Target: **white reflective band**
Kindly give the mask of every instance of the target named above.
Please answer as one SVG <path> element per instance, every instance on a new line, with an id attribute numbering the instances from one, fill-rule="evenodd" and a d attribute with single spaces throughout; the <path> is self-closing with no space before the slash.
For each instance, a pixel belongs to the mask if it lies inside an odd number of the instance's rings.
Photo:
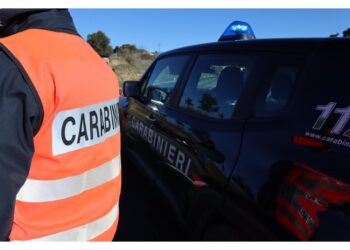
<path id="1" fill-rule="evenodd" d="M 73 151 L 97 144 L 116 134 L 120 131 L 118 109 L 118 99 L 114 99 L 109 101 L 74 109 L 61 111 L 56 114 L 52 124 L 52 155 L 57 155 Z"/>
<path id="2" fill-rule="evenodd" d="M 55 180 L 41 180 L 27 179 L 17 195 L 16 199 L 19 201 L 28 202 L 48 202 L 68 198 L 79 194 L 87 190 L 94 188 L 114 179 L 120 174 L 121 162 L 120 156 L 117 157 L 106 163 L 85 172 L 79 175 Z"/>
<path id="3" fill-rule="evenodd" d="M 107 214 L 100 218 L 95 221 L 86 224 L 78 227 L 74 228 L 58 233 L 43 237 L 34 239 L 30 241 L 88 241 L 93 239 L 107 231 L 113 224 L 116 220 L 118 216 L 119 207 L 117 203 Z"/>

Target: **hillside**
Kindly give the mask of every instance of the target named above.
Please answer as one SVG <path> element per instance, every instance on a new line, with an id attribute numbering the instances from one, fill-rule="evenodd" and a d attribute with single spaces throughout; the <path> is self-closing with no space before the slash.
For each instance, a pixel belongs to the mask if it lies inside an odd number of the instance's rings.
<path id="1" fill-rule="evenodd" d="M 110 64 L 116 73 L 118 77 L 121 86 L 124 81 L 129 80 L 139 80 L 139 79 L 147 68 L 153 61 L 157 56 L 159 54 L 149 52 L 143 49 L 137 48 L 133 45 L 122 45 L 121 47 L 117 48 L 113 54 L 109 58 Z"/>

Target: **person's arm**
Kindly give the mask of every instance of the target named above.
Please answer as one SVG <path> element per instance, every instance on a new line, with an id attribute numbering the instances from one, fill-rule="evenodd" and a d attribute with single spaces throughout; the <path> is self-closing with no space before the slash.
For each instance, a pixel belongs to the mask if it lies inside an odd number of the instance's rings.
<path id="1" fill-rule="evenodd" d="M 0 240 L 3 241 L 7 240 L 11 231 L 13 220 L 16 196 L 19 190 L 24 183 L 28 175 L 34 151 L 33 137 L 39 126 L 41 114 L 38 101 L 34 96 L 17 67 L 1 50 L 0 52 Z"/>

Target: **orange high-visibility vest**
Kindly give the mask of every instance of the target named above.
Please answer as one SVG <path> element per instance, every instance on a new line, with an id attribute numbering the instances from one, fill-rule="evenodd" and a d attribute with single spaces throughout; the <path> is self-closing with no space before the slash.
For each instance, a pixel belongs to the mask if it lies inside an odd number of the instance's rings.
<path id="1" fill-rule="evenodd" d="M 118 206 L 121 184 L 120 147 L 120 138 L 119 121 L 117 105 L 119 96 L 118 81 L 112 70 L 108 66 L 81 37 L 67 33 L 36 29 L 31 29 L 0 39 L 1 47 L 17 64 L 28 84 L 34 86 L 33 91 L 37 93 L 42 104 L 44 116 L 41 126 L 34 138 L 35 151 L 31 164 L 29 176 L 17 195 L 15 209 L 13 227 L 10 236 L 10 240 L 20 241 L 24 240 L 65 241 L 108 241 L 113 239 L 118 222 L 119 211 Z"/>

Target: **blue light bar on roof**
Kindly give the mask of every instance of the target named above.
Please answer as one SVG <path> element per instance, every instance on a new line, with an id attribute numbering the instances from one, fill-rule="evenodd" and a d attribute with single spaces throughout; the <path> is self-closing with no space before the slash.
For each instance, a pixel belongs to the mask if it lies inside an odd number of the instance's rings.
<path id="1" fill-rule="evenodd" d="M 256 39 L 255 35 L 251 27 L 248 23 L 240 21 L 234 21 L 228 26 L 218 41 L 226 41 L 245 40 L 249 40 Z"/>

